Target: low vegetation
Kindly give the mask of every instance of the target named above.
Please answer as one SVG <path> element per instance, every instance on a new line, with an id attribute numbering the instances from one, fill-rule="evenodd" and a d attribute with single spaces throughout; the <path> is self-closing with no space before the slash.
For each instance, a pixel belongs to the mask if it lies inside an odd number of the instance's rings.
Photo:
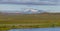
<path id="1" fill-rule="evenodd" d="M 0 14 L 0 30 L 2 30 L 7 29 L 5 30 L 10 29 L 23 28 L 43 28 L 56 27 L 60 27 L 60 13 L 45 13 L 41 14 Z"/>

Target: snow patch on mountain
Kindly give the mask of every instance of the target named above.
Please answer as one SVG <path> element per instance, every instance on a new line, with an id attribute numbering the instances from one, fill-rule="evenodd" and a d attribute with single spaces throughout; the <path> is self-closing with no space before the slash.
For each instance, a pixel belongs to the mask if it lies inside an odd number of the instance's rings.
<path id="1" fill-rule="evenodd" d="M 44 13 L 45 11 L 44 10 L 40 10 L 29 8 L 26 9 L 25 10 L 24 8 L 23 13 L 30 14 L 32 14 L 35 13 L 33 14 L 38 13 Z"/>
<path id="2" fill-rule="evenodd" d="M 8 11 L 0 11 L 3 13 L 15 13 L 26 14 L 33 14 L 42 13 L 47 12 L 45 10 L 41 10 L 30 8 L 25 8 L 23 9 L 19 11 L 20 10 L 14 11 L 13 10 L 11 11 L 6 10 Z"/>

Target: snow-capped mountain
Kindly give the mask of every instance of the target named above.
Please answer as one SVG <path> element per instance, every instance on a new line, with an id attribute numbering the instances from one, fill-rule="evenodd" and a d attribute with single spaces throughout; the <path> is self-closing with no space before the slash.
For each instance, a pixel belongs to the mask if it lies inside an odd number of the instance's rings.
<path id="1" fill-rule="evenodd" d="M 27 9 L 23 9 L 19 11 L 20 10 L 16 11 L 11 10 L 13 11 L 0 11 L 3 13 L 12 13 L 17 14 L 15 13 L 20 14 L 32 14 L 43 13 L 47 11 L 41 10 L 30 8 L 25 8 Z"/>
<path id="2" fill-rule="evenodd" d="M 42 10 L 39 10 L 30 8 L 28 9 L 24 9 L 22 12 L 22 13 L 27 14 L 33 14 L 40 13 L 44 13 L 46 11 Z"/>

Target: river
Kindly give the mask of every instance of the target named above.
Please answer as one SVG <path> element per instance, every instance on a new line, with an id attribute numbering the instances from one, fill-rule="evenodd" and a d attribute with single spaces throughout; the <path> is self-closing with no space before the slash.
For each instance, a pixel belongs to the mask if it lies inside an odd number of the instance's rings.
<path id="1" fill-rule="evenodd" d="M 60 31 L 60 28 L 34 28 L 30 29 L 13 29 L 7 31 Z"/>

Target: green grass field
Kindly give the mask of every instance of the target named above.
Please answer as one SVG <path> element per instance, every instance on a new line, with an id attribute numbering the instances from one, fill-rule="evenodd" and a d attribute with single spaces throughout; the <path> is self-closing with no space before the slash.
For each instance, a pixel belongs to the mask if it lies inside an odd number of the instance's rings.
<path id="1" fill-rule="evenodd" d="M 54 13 L 56 14 L 52 13 L 47 13 L 49 14 L 26 14 L 22 15 L 24 14 L 12 15 L 0 14 L 0 29 L 15 28 L 40 28 L 53 27 L 60 27 L 60 13 Z"/>

